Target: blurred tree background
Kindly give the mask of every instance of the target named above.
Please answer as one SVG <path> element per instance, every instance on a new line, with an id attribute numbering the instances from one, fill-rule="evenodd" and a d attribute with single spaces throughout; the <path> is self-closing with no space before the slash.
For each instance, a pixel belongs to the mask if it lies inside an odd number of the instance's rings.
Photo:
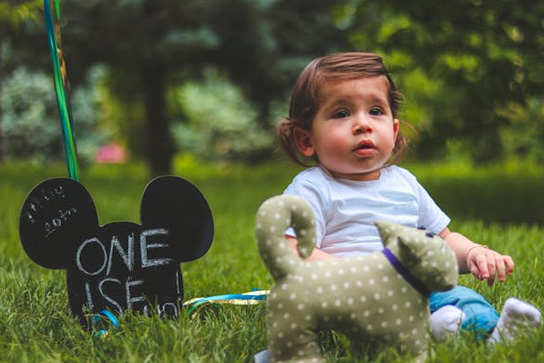
<path id="1" fill-rule="evenodd" d="M 72 107 L 80 157 L 91 161 L 98 147 L 113 141 L 126 147 L 132 157 L 147 160 L 153 174 L 170 173 L 175 152 L 188 152 L 206 158 L 257 162 L 269 158 L 276 146 L 272 130 L 275 123 L 286 114 L 290 89 L 300 71 L 312 58 L 331 52 L 361 50 L 382 54 L 406 98 L 402 118 L 418 129 L 416 158 L 462 160 L 478 163 L 518 158 L 544 164 L 544 63 L 539 60 L 544 48 L 544 3 L 525 0 L 462 0 L 447 2 L 403 0 L 206 0 L 62 0 L 61 5 L 61 23 L 64 49 L 71 89 Z M 51 67 L 43 17 L 43 0 L 0 0 L 0 156 L 4 158 L 62 158 L 62 152 Z"/>

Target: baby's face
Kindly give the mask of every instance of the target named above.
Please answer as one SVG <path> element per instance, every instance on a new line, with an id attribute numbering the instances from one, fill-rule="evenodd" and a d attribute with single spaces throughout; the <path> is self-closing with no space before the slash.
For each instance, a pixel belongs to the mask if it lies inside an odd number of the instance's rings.
<path id="1" fill-rule="evenodd" d="M 298 138 L 308 138 L 297 144 L 305 156 L 313 156 L 317 154 L 320 164 L 332 173 L 335 177 L 356 180 L 375 180 L 379 178 L 379 172 L 390 156 L 394 148 L 399 126 L 398 120 L 393 118 L 388 96 L 388 84 L 385 76 L 379 76 L 352 80 L 327 83 L 322 89 L 320 94 L 321 102 L 315 117 L 310 131 L 299 131 Z"/>

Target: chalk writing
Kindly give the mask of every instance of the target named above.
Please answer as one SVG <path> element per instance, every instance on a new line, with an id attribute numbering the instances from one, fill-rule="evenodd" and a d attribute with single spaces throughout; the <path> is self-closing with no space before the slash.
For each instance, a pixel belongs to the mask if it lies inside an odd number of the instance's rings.
<path id="1" fill-rule="evenodd" d="M 85 282 L 86 306 L 92 310 L 95 301 L 103 299 L 113 306 L 116 311 L 120 313 L 124 313 L 125 309 L 133 309 L 137 311 L 141 311 L 143 315 L 149 315 L 148 298 L 144 293 L 145 287 L 145 279 L 134 279 L 130 276 L 123 280 L 111 277 L 106 277 L 102 279 L 96 284 L 97 289 L 93 288 L 93 284 L 89 281 Z M 159 315 L 177 316 L 178 310 L 177 303 L 182 304 L 182 292 L 178 290 L 176 302 L 169 301 L 157 304 L 156 310 Z M 179 275 L 176 273 L 173 277 L 177 279 Z M 125 294 L 118 294 L 121 290 Z"/>
<path id="2" fill-rule="evenodd" d="M 134 303 L 140 302 L 144 302 L 146 298 L 142 295 L 138 295 L 134 296 L 132 294 L 132 287 L 136 286 L 140 286 L 144 285 L 144 280 L 138 280 L 130 281 L 130 277 L 126 282 L 125 286 L 126 298 L 127 306 L 130 310 L 132 308 Z"/>
<path id="3" fill-rule="evenodd" d="M 97 237 L 87 239 L 81 243 L 76 252 L 76 265 L 79 270 L 86 275 L 91 276 L 95 276 L 102 273 L 106 269 L 106 276 L 110 275 L 112 270 L 114 251 L 116 251 L 127 268 L 129 272 L 133 272 L 135 263 L 134 248 L 134 233 L 130 233 L 126 236 L 127 252 L 123 249 L 120 243 L 119 236 L 111 236 L 109 253 L 104 243 L 100 241 Z M 165 240 L 161 243 L 148 243 L 150 237 L 163 236 L 167 239 L 168 233 L 167 229 L 156 229 L 144 230 L 140 235 L 140 260 L 142 269 L 169 265 L 174 259 L 167 257 L 150 258 L 148 252 L 150 250 L 164 249 L 170 246 Z M 89 269 L 93 266 L 85 266 L 87 260 L 93 261 L 94 265 L 99 266 L 94 271 Z M 93 256 L 89 259 L 85 258 L 86 253 Z M 97 263 L 97 259 L 103 260 Z M 97 253 L 100 257 L 96 257 Z"/>
<path id="4" fill-rule="evenodd" d="M 127 266 L 128 271 L 132 272 L 134 268 L 134 233 L 130 233 L 128 236 L 128 246 L 127 251 L 123 250 L 123 249 L 117 236 L 113 236 L 111 240 L 110 250 L 108 262 L 108 266 L 106 274 L 110 276 L 112 264 L 112 257 L 114 252 L 114 248 L 116 249 L 125 265 Z"/>
<path id="5" fill-rule="evenodd" d="M 164 258 L 152 259 L 148 258 L 148 250 L 152 249 L 156 249 L 165 248 L 169 246 L 164 243 L 158 243 L 148 244 L 147 242 L 149 237 L 160 236 L 167 236 L 168 232 L 166 229 L 160 228 L 158 229 L 153 229 L 142 232 L 140 240 L 141 257 L 142 267 L 144 268 L 157 266 L 168 265 L 173 260 L 170 258 Z"/>
<path id="6" fill-rule="evenodd" d="M 145 303 L 146 300 L 144 295 L 140 292 L 135 292 L 136 287 L 142 287 L 146 281 L 140 279 L 134 280 L 129 276 L 126 280 L 122 281 L 120 279 L 108 277 L 100 280 L 97 285 L 98 289 L 98 298 L 102 298 L 114 306 L 119 313 L 123 313 L 124 310 L 121 305 L 127 306 L 127 309 L 132 309 L 135 303 Z M 86 305 L 92 309 L 94 305 L 93 292 L 92 294 L 93 289 L 90 282 L 85 282 Z M 108 291 L 118 291 L 123 289 L 125 301 L 117 301 L 115 294 L 109 294 Z"/>
<path id="7" fill-rule="evenodd" d="M 61 199 L 65 198 L 64 189 L 62 185 L 59 185 L 51 189 L 40 188 L 41 194 L 42 196 L 45 201 L 55 200 L 60 198 Z"/>
<path id="8" fill-rule="evenodd" d="M 211 212 L 204 197 L 190 182 L 180 178 L 169 176 L 155 179 L 145 189 L 141 203 L 141 224 L 129 222 L 115 222 L 100 226 L 94 203 L 88 191 L 76 181 L 66 178 L 57 178 L 46 180 L 34 188 L 24 202 L 20 217 L 20 237 L 25 251 L 33 261 L 46 268 L 66 269 L 68 293 L 72 312 L 86 325 L 84 317 L 86 307 L 92 312 L 108 309 L 121 313 L 129 309 L 145 314 L 157 313 L 162 316 L 176 316 L 182 305 L 183 285 L 179 263 L 191 261 L 204 255 L 211 245 L 213 234 L 213 222 Z"/>
<path id="9" fill-rule="evenodd" d="M 95 237 L 93 237 L 84 241 L 77 250 L 76 255 L 76 264 L 79 270 L 85 274 L 89 276 L 94 276 L 100 274 L 107 265 L 107 254 L 105 246 Z M 90 271 L 86 269 L 83 265 L 82 260 L 83 251 L 87 250 L 87 246 L 92 246 L 91 244 L 97 245 L 100 249 L 102 253 L 103 258 L 102 265 L 95 271 Z"/>
<path id="10" fill-rule="evenodd" d="M 85 304 L 92 310 L 98 301 L 106 302 L 114 310 L 122 314 L 127 309 L 133 309 L 147 314 L 146 307 L 150 297 L 146 296 L 146 291 L 152 291 L 156 286 L 151 285 L 145 280 L 163 267 L 171 265 L 175 260 L 167 256 L 171 254 L 169 247 L 169 231 L 164 228 L 156 228 L 132 231 L 121 228 L 115 228 L 108 231 L 105 235 L 100 233 L 84 240 L 77 248 L 75 252 L 75 265 L 84 281 Z M 173 295 L 169 299 L 173 298 L 182 301 L 182 289 L 179 272 L 177 271 L 167 278 L 170 282 L 160 281 L 171 287 Z M 177 314 L 176 302 L 169 306 L 159 303 L 157 309 L 157 313 Z"/>
<path id="11" fill-rule="evenodd" d="M 112 283 L 121 284 L 121 282 L 119 279 L 111 278 L 104 278 L 99 282 L 98 287 L 100 294 L 105 300 L 109 302 L 113 305 L 115 306 L 119 313 L 122 313 L 123 311 L 122 307 L 119 305 L 115 299 L 107 294 L 104 289 L 104 284 L 108 283 Z"/>
<path id="12" fill-rule="evenodd" d="M 62 200 L 66 198 L 64 189 L 62 185 L 59 185 L 50 189 L 40 188 L 39 190 L 35 190 L 33 194 L 28 203 L 28 209 L 23 213 L 31 223 L 36 223 L 36 216 L 44 207 L 44 203 L 48 203 L 54 201 Z"/>
<path id="13" fill-rule="evenodd" d="M 77 213 L 77 208 L 71 207 L 66 210 L 58 210 L 58 216 L 53 218 L 44 223 L 45 236 L 46 238 L 52 233 L 56 231 L 62 227 L 63 223 L 68 221 L 70 217 Z"/>
<path id="14" fill-rule="evenodd" d="M 177 317 L 179 309 L 182 305 L 182 298 L 180 294 L 176 301 L 172 302 L 171 301 L 157 304 L 155 307 L 155 312 L 160 316 Z M 147 316 L 151 315 L 150 306 L 146 304 L 142 310 L 142 315 Z"/>

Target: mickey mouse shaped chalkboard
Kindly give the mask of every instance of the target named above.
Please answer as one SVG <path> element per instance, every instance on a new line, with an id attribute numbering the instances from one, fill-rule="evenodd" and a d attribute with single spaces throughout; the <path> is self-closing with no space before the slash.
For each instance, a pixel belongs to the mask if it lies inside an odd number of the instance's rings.
<path id="1" fill-rule="evenodd" d="M 120 314 L 129 309 L 147 315 L 155 312 L 162 316 L 177 316 L 183 299 L 183 285 L 180 263 L 198 259 L 208 251 L 212 242 L 214 229 L 212 214 L 204 197 L 196 187 L 187 180 L 173 176 L 162 176 L 151 181 L 144 191 L 141 202 L 141 225 L 130 222 L 115 222 L 100 226 L 95 206 L 90 194 L 80 183 L 68 178 L 57 178 L 46 180 L 34 188 L 27 197 L 23 205 L 20 217 L 20 237 L 24 250 L 33 261 L 48 269 L 67 269 L 67 288 L 72 313 L 80 319 L 85 326 L 85 312 L 95 313 L 106 310 Z"/>

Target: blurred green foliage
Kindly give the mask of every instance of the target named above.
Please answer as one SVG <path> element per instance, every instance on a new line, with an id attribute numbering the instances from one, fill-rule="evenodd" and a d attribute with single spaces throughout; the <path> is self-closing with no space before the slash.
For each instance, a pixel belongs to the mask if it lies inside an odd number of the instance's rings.
<path id="1" fill-rule="evenodd" d="M 463 0 L 441 4 L 431 1 L 308 0 L 214 1 L 132 0 L 109 2 L 63 0 L 62 5 L 63 43 L 74 90 L 85 81 L 89 70 L 101 63 L 106 75 L 98 105 L 90 97 L 87 108 L 95 110 L 95 125 L 106 128 L 105 135 L 127 146 L 134 157 L 146 159 L 152 167 L 159 160 L 165 168 L 176 151 L 189 151 L 208 158 L 251 160 L 267 159 L 274 148 L 268 136 L 274 123 L 287 112 L 286 101 L 297 74 L 314 57 L 336 51 L 360 50 L 382 53 L 406 100 L 400 117 L 417 128 L 418 135 L 411 135 L 417 147 L 416 157 L 428 160 L 470 159 L 478 163 L 504 159 L 527 159 L 542 164 L 544 152 L 544 68 L 540 59 L 544 49 L 544 4 L 528 0 L 490 2 Z M 13 1 L 0 1 L 0 82 L 20 66 L 51 72 L 39 5 L 35 0 Z M 0 104 L 0 131 L 5 116 Z"/>
<path id="2" fill-rule="evenodd" d="M 504 111 L 516 109 L 519 115 L 529 116 L 530 103 L 544 99 L 544 69 L 540 57 L 544 49 L 544 4 L 528 0 L 512 1 L 483 1 L 465 0 L 450 2 L 441 2 L 409 0 L 387 0 L 376 2 L 361 0 L 348 1 L 349 10 L 348 21 L 352 44 L 363 49 L 370 49 L 385 55 L 410 104 L 412 93 L 425 98 L 425 104 L 413 104 L 417 108 L 422 107 L 425 117 L 423 125 L 419 120 L 408 120 L 421 125 L 419 155 L 434 159 L 444 157 L 449 140 L 465 143 L 472 158 L 478 162 L 497 160 L 504 156 L 516 156 L 523 157 L 528 154 L 537 154 L 542 151 L 529 152 L 516 148 L 519 152 L 512 154 L 513 149 L 505 144 L 504 131 L 521 140 L 527 140 L 527 131 L 511 120 L 512 113 Z M 418 71 L 436 86 L 431 92 L 419 92 L 417 83 L 406 82 L 405 75 Z M 541 134 L 544 127 L 540 117 L 535 119 L 535 129 Z M 530 143 L 522 148 L 540 149 L 536 143 Z"/>
<path id="3" fill-rule="evenodd" d="M 0 107 L 2 111 L 2 126 L 4 155 L 9 158 L 21 158 L 50 161 L 62 159 L 62 139 L 60 135 L 60 126 L 58 118 L 56 98 L 53 88 L 53 79 L 51 75 L 40 71 L 31 71 L 21 66 L 3 80 L 0 89 Z M 112 129 L 106 124 L 101 124 L 105 100 L 105 94 L 102 89 L 105 75 L 104 69 L 97 67 L 90 70 L 84 83 L 80 84 L 72 93 L 73 116 L 75 120 L 75 131 L 77 136 L 79 156 L 83 162 L 91 162 L 99 146 L 111 139 Z"/>
<path id="4" fill-rule="evenodd" d="M 43 1 L 41 0 L 21 1 L 23 2 L 15 1 L 7 1 L 3 0 L 5 1 L 0 1 L 0 21 L 8 26 L 17 27 L 30 19 L 37 20 L 39 14 L 37 10 L 43 7 Z"/>
<path id="5" fill-rule="evenodd" d="M 219 74 L 216 70 L 208 69 L 202 82 L 188 82 L 171 94 L 171 104 L 179 109 L 182 117 L 186 115 L 186 119 L 174 120 L 173 133 L 178 145 L 181 150 L 188 150 L 201 157 L 209 159 L 225 159 L 250 161 L 267 152 L 273 147 L 274 143 L 273 133 L 259 126 L 258 114 L 252 105 L 245 99 L 241 90 Z"/>
<path id="6" fill-rule="evenodd" d="M 499 109 L 510 122 L 510 124 L 500 129 L 501 142 L 504 148 L 505 155 L 509 158 L 519 157 L 539 164 L 544 164 L 544 98 L 530 98 L 525 107 L 518 104 L 509 104 Z"/>
<path id="7" fill-rule="evenodd" d="M 26 68 L 19 68 L 11 74 L 2 84 L 0 98 L 0 104 L 3 111 L 2 116 L 2 129 L 5 140 L 4 151 L 7 156 L 18 157 L 40 157 L 44 159 L 58 157 L 60 150 L 60 139 L 58 133 L 58 121 L 55 114 L 56 101 L 52 86 L 53 78 L 44 73 L 30 73 Z"/>

